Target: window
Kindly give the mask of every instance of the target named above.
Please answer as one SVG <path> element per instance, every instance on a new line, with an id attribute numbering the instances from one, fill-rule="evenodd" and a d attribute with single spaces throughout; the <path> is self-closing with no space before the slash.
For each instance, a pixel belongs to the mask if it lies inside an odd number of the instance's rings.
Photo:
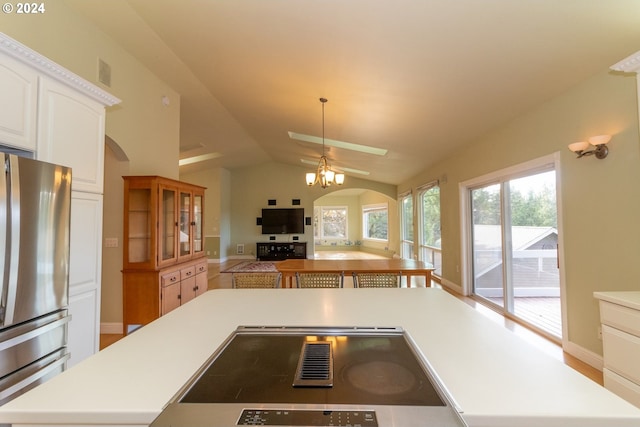
<path id="1" fill-rule="evenodd" d="M 381 240 L 388 241 L 388 204 L 376 204 L 374 205 L 365 205 L 362 207 L 363 237 L 365 239 Z"/>
<path id="2" fill-rule="evenodd" d="M 461 183 L 461 204 L 465 219 L 464 246 L 469 265 L 465 265 L 464 287 L 477 296 L 479 301 L 533 326 L 549 336 L 561 339 L 563 334 L 562 287 L 558 258 L 558 245 L 560 238 L 557 210 L 559 200 L 556 191 L 556 171 L 558 160 L 557 155 L 551 155 Z"/>
<path id="3" fill-rule="evenodd" d="M 435 269 L 434 274 L 438 276 L 442 276 L 442 260 L 441 239 L 440 216 L 440 194 L 439 187 L 437 182 L 433 182 L 418 189 L 418 213 L 420 218 L 419 225 L 420 229 L 419 234 L 419 259 L 433 265 Z"/>
<path id="4" fill-rule="evenodd" d="M 346 206 L 319 206 L 314 209 L 314 237 L 322 239 L 346 239 L 348 235 L 347 223 L 348 215 L 348 211 Z"/>
<path id="5" fill-rule="evenodd" d="M 412 195 L 410 192 L 400 196 L 400 206 L 401 212 L 400 216 L 401 222 L 401 257 L 404 259 L 413 259 L 414 242 L 413 237 L 413 200 Z"/>

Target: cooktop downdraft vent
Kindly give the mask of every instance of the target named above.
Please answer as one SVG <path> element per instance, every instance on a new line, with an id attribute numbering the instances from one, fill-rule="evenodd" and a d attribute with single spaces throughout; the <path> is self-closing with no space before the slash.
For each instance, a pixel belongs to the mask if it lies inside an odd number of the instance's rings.
<path id="1" fill-rule="evenodd" d="M 329 341 L 313 341 L 311 342 L 304 342 L 300 354 L 293 385 L 295 387 L 333 387 L 333 364 L 332 343 Z"/>

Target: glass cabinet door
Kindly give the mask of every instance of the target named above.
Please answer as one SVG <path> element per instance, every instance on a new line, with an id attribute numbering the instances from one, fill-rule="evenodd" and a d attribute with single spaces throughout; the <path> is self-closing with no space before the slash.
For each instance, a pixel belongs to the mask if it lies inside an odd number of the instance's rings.
<path id="1" fill-rule="evenodd" d="M 193 249 L 194 255 L 203 251 L 203 220 L 203 195 L 199 194 L 194 194 L 193 199 L 194 200 L 193 213 L 194 218 L 193 219 Z"/>
<path id="2" fill-rule="evenodd" d="M 180 192 L 179 210 L 180 214 L 179 239 L 180 257 L 191 255 L 191 237 L 192 239 L 191 230 L 192 221 L 191 214 L 191 193 L 187 192 Z"/>
<path id="3" fill-rule="evenodd" d="M 171 260 L 176 258 L 176 237 L 177 229 L 176 206 L 176 190 L 169 187 L 160 187 L 160 230 L 161 232 L 159 237 L 160 247 L 160 253 L 161 261 Z"/>
<path id="4" fill-rule="evenodd" d="M 151 233 L 152 229 L 151 224 L 150 198 L 151 194 L 150 189 L 131 189 L 128 194 L 129 198 L 128 203 L 128 234 L 126 237 L 128 240 L 128 263 L 146 263 L 150 261 L 151 252 Z"/>

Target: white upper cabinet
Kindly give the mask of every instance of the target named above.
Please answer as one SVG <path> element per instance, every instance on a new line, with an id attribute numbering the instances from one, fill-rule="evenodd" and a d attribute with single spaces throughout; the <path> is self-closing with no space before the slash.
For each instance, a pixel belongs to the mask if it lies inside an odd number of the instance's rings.
<path id="1" fill-rule="evenodd" d="M 101 194 L 103 190 L 105 107 L 117 104 L 120 100 L 91 83 L 0 32 L 0 139 L 0 145 L 6 145 L 34 152 L 40 160 L 72 167 L 73 190 Z"/>
<path id="2" fill-rule="evenodd" d="M 105 126 L 105 111 L 104 106 L 67 86 L 43 76 L 40 81 L 38 138 L 37 143 L 37 156 L 40 160 L 72 167 L 73 191 L 81 191 L 101 194 L 103 190 L 104 144 Z"/>
<path id="3" fill-rule="evenodd" d="M 0 103 L 0 144 L 34 152 L 36 151 L 36 134 L 38 75 L 34 70 L 0 52 L 0 92 L 2 99 Z"/>

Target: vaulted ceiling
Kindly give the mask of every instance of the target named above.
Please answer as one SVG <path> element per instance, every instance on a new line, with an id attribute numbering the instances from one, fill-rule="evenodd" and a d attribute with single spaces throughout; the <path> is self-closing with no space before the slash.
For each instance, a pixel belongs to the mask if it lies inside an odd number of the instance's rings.
<path id="1" fill-rule="evenodd" d="M 315 169 L 301 160 L 317 161 L 322 145 L 290 139 L 288 132 L 322 136 L 321 97 L 325 97 L 325 138 L 389 150 L 382 156 L 327 146 L 327 155 L 335 169 L 345 168 L 349 175 L 396 185 L 448 156 L 480 136 L 640 50 L 640 0 L 178 0 L 66 0 L 181 94 L 181 159 L 211 152 L 213 159 L 181 167 L 186 171 L 215 167 L 238 168 L 271 160 Z M 349 169 L 371 172 L 363 176 Z"/>

